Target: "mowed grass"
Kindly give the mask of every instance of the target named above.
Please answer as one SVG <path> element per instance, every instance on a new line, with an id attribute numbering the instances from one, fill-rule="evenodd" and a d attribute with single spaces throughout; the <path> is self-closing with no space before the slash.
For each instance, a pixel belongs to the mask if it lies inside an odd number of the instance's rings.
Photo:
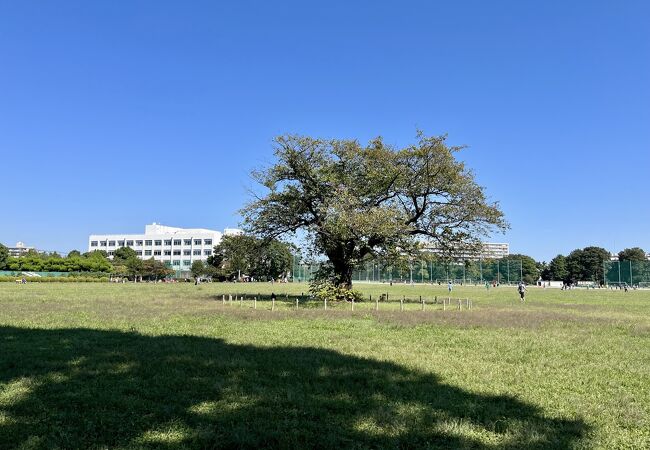
<path id="1" fill-rule="evenodd" d="M 526 304 L 520 304 L 515 287 L 455 287 L 451 297 L 473 300 L 473 310 L 457 310 L 456 300 L 444 312 L 440 299 L 448 297 L 446 286 L 357 285 L 373 302 L 327 305 L 300 298 L 308 290 L 305 284 L 56 284 L 13 285 L 0 283 L 0 448 L 541 448 L 650 448 L 650 291 L 560 290 L 530 288 Z M 277 294 L 276 311 L 271 311 L 270 292 Z M 374 300 L 387 292 L 389 300 L 376 306 Z M 403 313 L 398 299 L 406 297 Z"/>

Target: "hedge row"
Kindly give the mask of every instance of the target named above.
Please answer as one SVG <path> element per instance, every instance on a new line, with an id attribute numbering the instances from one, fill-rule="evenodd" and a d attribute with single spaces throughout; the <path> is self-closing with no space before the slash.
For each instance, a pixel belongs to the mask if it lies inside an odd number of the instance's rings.
<path id="1" fill-rule="evenodd" d="M 110 277 L 24 277 L 29 282 L 37 282 L 42 283 L 61 282 L 66 283 L 75 282 L 108 282 Z M 20 280 L 23 278 L 20 276 L 0 276 L 0 282 L 15 282 L 16 280 Z"/>

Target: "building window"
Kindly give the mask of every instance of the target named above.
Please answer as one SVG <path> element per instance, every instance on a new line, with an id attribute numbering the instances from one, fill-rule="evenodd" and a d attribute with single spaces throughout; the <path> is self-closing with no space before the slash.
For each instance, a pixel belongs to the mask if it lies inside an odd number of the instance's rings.
<path id="1" fill-rule="evenodd" d="M 173 250 L 173 255 L 181 255 L 181 250 Z"/>
<path id="2" fill-rule="evenodd" d="M 136 255 L 138 256 L 142 256 L 142 251 L 136 251 Z"/>
<path id="3" fill-rule="evenodd" d="M 164 243 L 165 246 L 171 246 L 172 244 L 172 240 L 165 240 Z"/>
<path id="4" fill-rule="evenodd" d="M 212 245 L 212 239 L 204 239 L 204 245 Z"/>
<path id="5" fill-rule="evenodd" d="M 126 242 L 126 246 L 129 246 L 130 247 L 134 245 L 134 241 L 132 240 L 127 240 Z"/>
<path id="6" fill-rule="evenodd" d="M 187 267 L 191 266 L 191 260 L 184 260 L 183 263 L 184 266 L 189 266 Z"/>
<path id="7" fill-rule="evenodd" d="M 106 247 L 107 245 L 107 241 L 100 241 L 100 246 Z"/>
<path id="8" fill-rule="evenodd" d="M 201 250 L 193 250 L 193 255 L 197 255 L 200 256 L 201 254 Z"/>
<path id="9" fill-rule="evenodd" d="M 151 246 L 152 244 L 152 240 L 145 240 L 145 245 L 147 246 Z"/>
<path id="10" fill-rule="evenodd" d="M 154 250 L 154 256 L 161 256 L 161 251 L 159 250 Z"/>
<path id="11" fill-rule="evenodd" d="M 201 245 L 202 242 L 201 239 L 195 239 L 194 241 L 194 245 Z"/>
<path id="12" fill-rule="evenodd" d="M 183 255 L 187 256 L 191 255 L 191 250 L 187 249 L 185 250 L 183 250 Z"/>
<path id="13" fill-rule="evenodd" d="M 109 247 L 114 247 L 115 245 L 115 241 L 109 241 L 108 244 Z"/>
<path id="14" fill-rule="evenodd" d="M 152 255 L 152 251 L 150 250 L 145 250 L 145 256 L 150 256 Z"/>
<path id="15" fill-rule="evenodd" d="M 114 251 L 109 251 L 107 252 L 109 256 L 113 256 L 114 255 Z"/>
<path id="16" fill-rule="evenodd" d="M 98 241 L 91 241 L 91 247 L 97 247 L 98 245 Z"/>
<path id="17" fill-rule="evenodd" d="M 173 265 L 176 266 L 180 266 L 180 260 L 173 260 Z"/>
<path id="18" fill-rule="evenodd" d="M 167 256 L 171 256 L 171 250 L 164 250 L 164 255 Z"/>
<path id="19" fill-rule="evenodd" d="M 173 245 L 178 246 L 180 246 L 182 241 L 180 239 L 176 239 L 173 241 Z"/>
<path id="20" fill-rule="evenodd" d="M 204 250 L 204 255 L 208 256 L 212 254 L 212 250 Z"/>
<path id="21" fill-rule="evenodd" d="M 141 240 L 136 240 L 135 243 L 136 246 L 141 246 L 143 245 L 143 241 Z"/>
<path id="22" fill-rule="evenodd" d="M 189 245 L 187 246 L 191 245 L 192 241 L 191 239 L 185 239 L 184 241 L 184 245 Z"/>
<path id="23" fill-rule="evenodd" d="M 118 246 L 120 247 L 124 247 L 125 243 L 125 241 L 124 240 L 120 240 L 119 242 L 118 240 Z"/>
<path id="24" fill-rule="evenodd" d="M 154 243 L 155 246 L 161 246 L 162 244 L 162 240 L 155 240 Z"/>

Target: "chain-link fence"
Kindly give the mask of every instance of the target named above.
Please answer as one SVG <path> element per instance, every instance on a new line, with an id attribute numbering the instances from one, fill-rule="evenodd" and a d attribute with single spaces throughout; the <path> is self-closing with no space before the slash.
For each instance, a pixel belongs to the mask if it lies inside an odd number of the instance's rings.
<path id="1" fill-rule="evenodd" d="M 414 260 L 395 265 L 384 264 L 378 261 L 368 261 L 358 266 L 353 273 L 353 282 L 383 283 L 387 282 L 404 283 L 445 283 L 449 281 L 459 284 L 484 284 L 485 282 L 497 284 L 514 284 L 522 280 L 522 260 L 501 259 L 503 260 L 494 260 L 462 261 L 448 263 L 436 261 Z M 321 264 L 295 262 L 292 271 L 293 280 L 298 282 L 311 280 L 319 270 Z"/>
<path id="2" fill-rule="evenodd" d="M 606 261 L 603 265 L 603 273 L 606 284 L 611 285 L 625 285 L 645 287 L 650 287 L 650 261 Z"/>

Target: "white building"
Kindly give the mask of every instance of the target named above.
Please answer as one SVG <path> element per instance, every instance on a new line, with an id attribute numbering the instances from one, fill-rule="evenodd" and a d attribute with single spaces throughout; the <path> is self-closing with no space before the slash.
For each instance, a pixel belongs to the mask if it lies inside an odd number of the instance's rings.
<path id="1" fill-rule="evenodd" d="M 30 251 L 35 250 L 35 248 L 26 246 L 24 243 L 19 241 L 14 247 L 7 246 L 8 251 L 10 256 L 14 257 L 18 257 L 22 256 L 26 254 Z"/>
<path id="2" fill-rule="evenodd" d="M 115 250 L 121 247 L 131 247 L 141 259 L 153 259 L 164 262 L 173 269 L 179 271 L 188 271 L 194 261 L 200 260 L 204 261 L 212 255 L 214 246 L 219 244 L 223 235 L 237 235 L 243 232 L 238 229 L 226 229 L 223 234 L 219 231 L 197 228 L 186 229 L 167 226 L 155 223 L 145 226 L 145 234 L 116 234 L 102 235 L 94 234 L 89 236 L 88 245 L 88 251 L 101 250 L 106 251 L 111 259 L 114 254 Z"/>
<path id="3" fill-rule="evenodd" d="M 474 253 L 470 254 L 461 251 L 459 254 L 453 257 L 470 260 L 491 259 L 500 259 L 509 256 L 509 243 L 492 243 L 484 242 L 479 253 Z M 434 246 L 429 246 L 425 248 L 425 250 L 434 254 L 442 254 L 442 251 L 438 248 Z"/>

